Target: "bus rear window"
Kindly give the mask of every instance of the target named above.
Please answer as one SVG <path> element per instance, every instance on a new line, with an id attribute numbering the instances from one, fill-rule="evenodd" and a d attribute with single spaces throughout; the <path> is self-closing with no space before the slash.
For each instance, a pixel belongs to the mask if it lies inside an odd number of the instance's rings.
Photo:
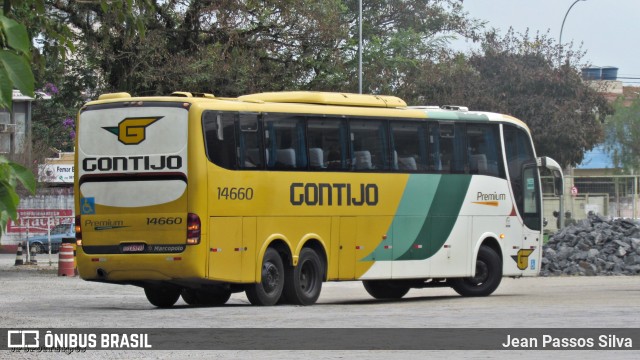
<path id="1" fill-rule="evenodd" d="M 260 152 L 261 145 L 259 129 L 258 115 L 253 113 L 237 113 L 227 112 L 207 111 L 203 113 L 203 129 L 205 140 L 205 145 L 208 158 L 217 165 L 227 169 L 250 169 L 261 168 L 267 156 Z"/>

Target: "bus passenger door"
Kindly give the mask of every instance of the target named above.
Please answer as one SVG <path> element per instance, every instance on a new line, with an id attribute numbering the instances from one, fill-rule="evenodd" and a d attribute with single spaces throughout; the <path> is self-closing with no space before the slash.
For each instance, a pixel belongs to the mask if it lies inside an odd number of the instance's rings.
<path id="1" fill-rule="evenodd" d="M 521 251 L 518 252 L 517 258 L 518 268 L 526 274 L 532 275 L 538 273 L 540 264 L 542 251 L 542 223 L 541 194 L 539 181 L 538 170 L 535 163 L 529 164 L 523 166 L 522 185 L 523 217 L 524 225 Z"/>

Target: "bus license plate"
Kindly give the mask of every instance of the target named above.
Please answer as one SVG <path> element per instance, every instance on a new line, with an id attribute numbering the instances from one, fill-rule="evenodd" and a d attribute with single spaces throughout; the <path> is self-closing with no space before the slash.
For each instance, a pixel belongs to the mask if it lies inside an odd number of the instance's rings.
<path id="1" fill-rule="evenodd" d="M 143 252 L 145 248 L 145 245 L 143 244 L 127 244 L 122 246 L 122 252 Z"/>

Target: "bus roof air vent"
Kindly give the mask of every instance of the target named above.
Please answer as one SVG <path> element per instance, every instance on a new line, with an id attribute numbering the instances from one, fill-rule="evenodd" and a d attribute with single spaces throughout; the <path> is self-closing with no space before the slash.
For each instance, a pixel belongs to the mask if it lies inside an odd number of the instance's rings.
<path id="1" fill-rule="evenodd" d="M 189 92 L 184 92 L 176 91 L 171 93 L 170 96 L 181 97 L 193 97 L 193 94 Z"/>
<path id="2" fill-rule="evenodd" d="M 129 93 L 125 92 L 119 92 L 117 93 L 111 93 L 103 94 L 99 96 L 98 100 L 107 100 L 114 99 L 131 98 L 131 96 Z"/>
<path id="3" fill-rule="evenodd" d="M 409 106 L 408 109 L 426 110 L 439 110 L 442 108 L 439 106 L 434 106 L 436 105 L 430 106 L 432 105 L 428 105 L 426 106 Z"/>
<path id="4" fill-rule="evenodd" d="M 443 105 L 441 108 L 445 110 L 458 111 L 464 112 L 468 112 L 469 111 L 468 107 L 464 106 L 452 105 Z"/>
<path id="5" fill-rule="evenodd" d="M 170 93 L 170 96 L 179 97 L 185 97 L 192 98 L 190 97 L 205 98 L 210 98 L 212 99 L 216 97 L 213 94 L 209 93 L 189 92 L 185 92 L 178 91 Z"/>
<path id="6" fill-rule="evenodd" d="M 216 98 L 214 94 L 208 93 L 192 93 L 193 97 L 207 98 L 211 98 L 212 99 Z"/>

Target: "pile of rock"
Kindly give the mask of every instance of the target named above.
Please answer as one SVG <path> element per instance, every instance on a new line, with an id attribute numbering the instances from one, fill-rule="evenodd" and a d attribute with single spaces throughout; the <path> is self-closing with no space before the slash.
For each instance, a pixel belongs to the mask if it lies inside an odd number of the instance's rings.
<path id="1" fill-rule="evenodd" d="M 540 275 L 544 276 L 565 275 L 633 275 L 640 274 L 640 225 L 633 221 L 625 219 L 618 219 L 610 220 L 596 215 L 592 215 L 587 219 L 579 221 L 574 225 L 567 226 L 552 236 L 543 248 L 543 257 Z"/>

